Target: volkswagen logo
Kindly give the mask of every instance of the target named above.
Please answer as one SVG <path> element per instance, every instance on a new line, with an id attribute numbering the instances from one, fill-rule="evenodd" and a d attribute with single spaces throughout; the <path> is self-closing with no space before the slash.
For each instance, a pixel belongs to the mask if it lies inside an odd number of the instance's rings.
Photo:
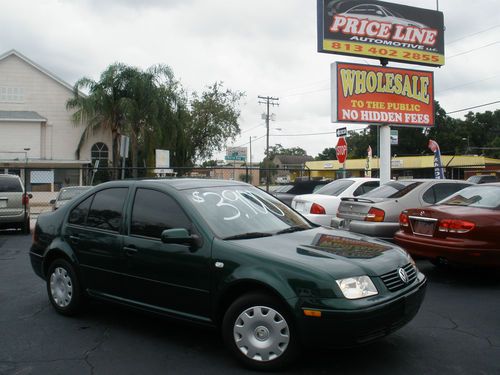
<path id="1" fill-rule="evenodd" d="M 406 272 L 403 268 L 399 268 L 398 270 L 398 274 L 400 278 L 405 284 L 409 282 L 408 276 Z"/>

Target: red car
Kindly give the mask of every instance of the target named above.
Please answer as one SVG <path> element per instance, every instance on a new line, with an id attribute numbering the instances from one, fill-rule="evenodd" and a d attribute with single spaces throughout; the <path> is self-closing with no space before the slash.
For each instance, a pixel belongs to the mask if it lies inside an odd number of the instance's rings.
<path id="1" fill-rule="evenodd" d="M 395 242 L 407 250 L 413 256 L 426 258 L 435 264 L 457 263 L 490 267 L 500 267 L 500 183 L 493 183 L 489 184 L 476 185 L 465 188 L 433 206 L 422 208 L 405 209 L 400 216 L 400 230 L 395 235 Z"/>

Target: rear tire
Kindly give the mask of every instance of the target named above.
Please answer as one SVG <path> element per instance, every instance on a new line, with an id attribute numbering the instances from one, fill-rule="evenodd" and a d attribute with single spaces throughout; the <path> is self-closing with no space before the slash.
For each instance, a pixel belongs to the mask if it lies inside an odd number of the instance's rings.
<path id="1" fill-rule="evenodd" d="M 50 265 L 48 270 L 46 283 L 49 300 L 57 312 L 63 315 L 71 316 L 76 314 L 81 310 L 82 294 L 78 278 L 72 265 L 64 259 L 55 259 Z"/>
<path id="2" fill-rule="evenodd" d="M 286 307 L 275 298 L 265 294 L 257 293 L 244 295 L 236 300 L 228 309 L 224 316 L 222 326 L 222 333 L 225 344 L 234 356 L 247 367 L 256 370 L 276 370 L 290 365 L 296 358 L 299 347 L 297 334 L 294 327 L 293 320 Z"/>

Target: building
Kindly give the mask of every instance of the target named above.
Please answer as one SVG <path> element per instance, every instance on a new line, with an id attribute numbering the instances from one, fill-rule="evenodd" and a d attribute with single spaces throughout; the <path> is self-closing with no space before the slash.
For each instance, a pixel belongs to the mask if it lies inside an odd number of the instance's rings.
<path id="1" fill-rule="evenodd" d="M 79 185 L 83 183 L 89 166 L 97 160 L 106 161 L 111 158 L 112 148 L 111 134 L 95 133 L 80 143 L 84 129 L 83 125 L 75 125 L 71 119 L 72 113 L 66 109 L 66 102 L 73 97 L 73 87 L 63 80 L 15 50 L 12 50 L 0 55 L 0 173 L 9 173 L 18 174 L 27 180 L 29 191 L 57 191 L 62 185 Z M 27 165 L 31 169 L 30 173 L 24 177 L 24 169 Z"/>
<path id="2" fill-rule="evenodd" d="M 302 177 L 307 162 L 314 160 L 313 156 L 306 155 L 302 156 L 296 155 L 276 155 L 272 161 L 273 166 L 276 170 L 272 177 L 274 181 L 278 181 L 282 180 L 293 181 L 298 177 Z"/>
<path id="3" fill-rule="evenodd" d="M 311 178 L 324 178 L 335 179 L 345 177 L 365 177 L 370 169 L 372 177 L 377 177 L 379 174 L 379 158 L 372 158 L 370 167 L 366 159 L 347 159 L 345 165 L 345 171 L 337 160 L 321 161 L 314 161 L 306 162 L 306 168 L 309 172 Z M 464 179 L 476 174 L 491 174 L 500 173 L 500 159 L 497 159 L 474 155 L 442 155 L 441 158 L 446 178 L 455 179 Z M 397 179 L 410 178 L 434 178 L 434 156 L 429 156 L 412 156 L 402 157 L 394 156 L 391 161 L 391 178 Z"/>

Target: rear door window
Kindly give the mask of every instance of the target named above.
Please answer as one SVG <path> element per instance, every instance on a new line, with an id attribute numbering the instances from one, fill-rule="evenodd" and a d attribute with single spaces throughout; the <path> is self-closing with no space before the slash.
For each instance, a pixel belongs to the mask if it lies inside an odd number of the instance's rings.
<path id="1" fill-rule="evenodd" d="M 471 185 L 456 183 L 437 183 L 430 188 L 424 193 L 422 198 L 426 203 L 433 204 L 444 199 L 454 193 L 467 187 Z"/>
<path id="2" fill-rule="evenodd" d="M 379 181 L 368 181 L 370 182 L 366 182 L 361 185 L 353 192 L 353 196 L 357 196 L 365 194 L 371 191 L 380 186 L 380 185 Z"/>
<path id="3" fill-rule="evenodd" d="M 92 202 L 89 213 L 87 218 L 86 225 L 91 227 L 118 232 L 120 227 L 124 202 L 129 188 L 110 188 L 108 189 L 102 190 L 96 193 Z"/>
<path id="4" fill-rule="evenodd" d="M 93 196 L 91 196 L 82 202 L 71 211 L 68 222 L 71 224 L 78 225 L 85 225 L 90 206 Z"/>

